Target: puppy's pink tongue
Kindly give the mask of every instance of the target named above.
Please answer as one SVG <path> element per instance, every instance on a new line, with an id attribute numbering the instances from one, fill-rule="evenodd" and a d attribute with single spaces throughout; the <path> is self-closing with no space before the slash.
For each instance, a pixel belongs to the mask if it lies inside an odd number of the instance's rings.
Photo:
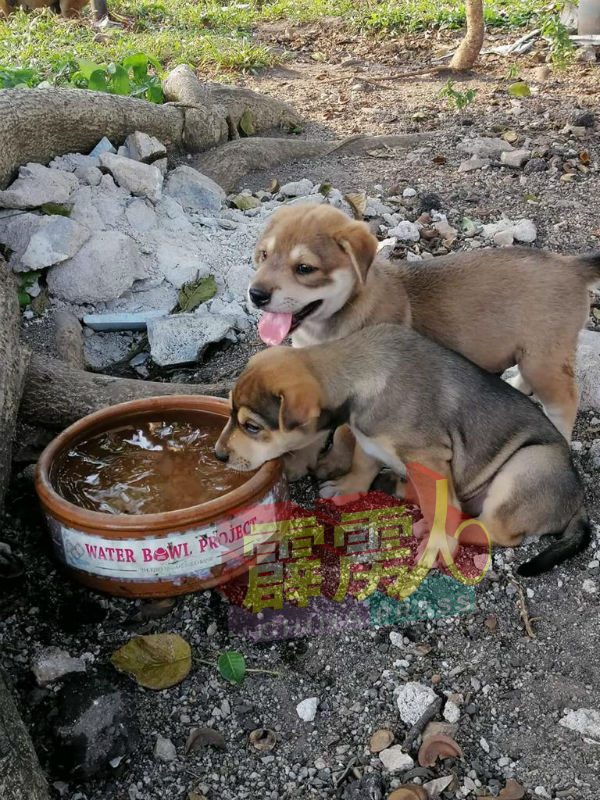
<path id="1" fill-rule="evenodd" d="M 258 324 L 258 329 L 259 335 L 263 342 L 268 345 L 277 345 L 281 344 L 288 334 L 292 325 L 292 313 L 281 313 L 263 312 L 262 316 Z"/>

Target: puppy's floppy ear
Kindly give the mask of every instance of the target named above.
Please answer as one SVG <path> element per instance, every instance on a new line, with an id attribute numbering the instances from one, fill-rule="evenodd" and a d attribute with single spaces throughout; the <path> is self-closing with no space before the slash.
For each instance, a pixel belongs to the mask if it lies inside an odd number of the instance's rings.
<path id="1" fill-rule="evenodd" d="M 287 387 L 280 393 L 279 426 L 281 430 L 291 430 L 307 423 L 320 415 L 322 402 L 320 386 L 315 379 L 301 381 Z"/>
<path id="2" fill-rule="evenodd" d="M 352 222 L 333 235 L 334 239 L 350 258 L 360 283 L 364 283 L 368 271 L 377 253 L 378 242 L 371 232 L 367 224 L 363 222 Z"/>

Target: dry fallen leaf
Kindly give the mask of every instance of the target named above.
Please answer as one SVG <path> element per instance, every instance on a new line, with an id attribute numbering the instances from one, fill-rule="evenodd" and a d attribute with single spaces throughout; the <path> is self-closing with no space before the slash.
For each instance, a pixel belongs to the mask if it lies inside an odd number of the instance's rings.
<path id="1" fill-rule="evenodd" d="M 280 186 L 279 181 L 275 178 L 273 178 L 269 183 L 267 190 L 269 192 L 272 194 L 279 192 Z"/>
<path id="2" fill-rule="evenodd" d="M 588 152 L 584 150 L 580 154 L 580 159 L 583 164 L 588 164 L 590 160 Z"/>
<path id="3" fill-rule="evenodd" d="M 455 775 L 451 775 L 434 779 L 422 785 L 426 792 L 429 800 L 433 800 L 437 798 L 455 781 Z"/>
<path id="4" fill-rule="evenodd" d="M 276 746 L 276 737 L 275 732 L 269 729 L 260 728 L 252 731 L 249 737 L 249 742 L 256 750 L 263 751 L 270 751 Z"/>
<path id="5" fill-rule="evenodd" d="M 372 734 L 369 743 L 369 749 L 371 753 L 378 753 L 388 748 L 392 743 L 394 739 L 394 735 L 390 730 L 384 729 L 379 729 Z"/>
<path id="6" fill-rule="evenodd" d="M 414 784 L 405 785 L 398 788 L 389 795 L 388 800 L 428 800 L 428 796 L 425 790 L 421 786 Z"/>
<path id="7" fill-rule="evenodd" d="M 504 788 L 500 792 L 499 797 L 505 800 L 521 800 L 525 794 L 525 790 L 513 779 L 509 779 Z"/>
<path id="8" fill-rule="evenodd" d="M 367 204 L 367 197 L 366 192 L 349 192 L 344 197 L 351 207 L 354 217 L 358 220 L 362 220 Z"/>
<path id="9" fill-rule="evenodd" d="M 433 766 L 438 758 L 441 760 L 451 757 L 462 757 L 462 751 L 458 744 L 449 736 L 442 734 L 436 734 L 425 738 L 419 750 L 418 757 L 419 764 L 423 767 Z"/>
<path id="10" fill-rule="evenodd" d="M 199 752 L 203 747 L 211 746 L 222 750 L 226 749 L 226 744 L 222 735 L 217 731 L 211 728 L 192 728 L 185 743 L 184 752 L 186 755 L 190 752 Z"/>
<path id="11" fill-rule="evenodd" d="M 445 164 L 447 160 L 445 156 L 437 155 L 439 156 L 434 156 L 432 160 L 434 164 L 441 165 Z"/>
<path id="12" fill-rule="evenodd" d="M 133 676 L 139 685 L 156 690 L 168 688 L 178 684 L 188 675 L 192 665 L 190 645 L 178 634 L 155 634 L 132 638 L 127 644 L 112 654 L 111 662 L 116 668 Z"/>

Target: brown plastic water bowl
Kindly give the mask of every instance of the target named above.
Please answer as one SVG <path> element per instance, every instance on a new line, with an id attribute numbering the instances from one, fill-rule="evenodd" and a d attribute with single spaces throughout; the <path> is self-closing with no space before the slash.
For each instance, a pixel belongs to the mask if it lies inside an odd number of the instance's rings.
<path id="1" fill-rule="evenodd" d="M 52 441 L 40 456 L 36 471 L 35 486 L 46 516 L 56 557 L 76 580 L 94 589 L 115 595 L 142 598 L 171 596 L 207 589 L 228 581 L 248 570 L 255 558 L 247 547 L 249 530 L 254 522 L 269 522 L 275 518 L 275 505 L 288 501 L 288 489 L 279 461 L 267 462 L 243 484 L 217 498 L 198 505 L 164 513 L 132 515 L 103 513 L 84 509 L 67 501 L 56 492 L 52 484 L 53 466 L 62 453 L 91 436 L 132 423 L 155 420 L 183 420 L 197 422 L 198 426 L 209 416 L 222 418 L 224 425 L 229 414 L 228 403 L 219 397 L 178 395 L 143 399 L 112 406 L 85 417 L 69 427 Z"/>

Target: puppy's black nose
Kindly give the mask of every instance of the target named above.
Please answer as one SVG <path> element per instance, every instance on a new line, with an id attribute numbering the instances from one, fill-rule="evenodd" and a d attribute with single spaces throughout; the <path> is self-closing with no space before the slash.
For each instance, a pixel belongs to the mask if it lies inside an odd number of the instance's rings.
<path id="1" fill-rule="evenodd" d="M 249 294 L 250 298 L 255 306 L 260 307 L 266 305 L 270 301 L 271 297 L 271 292 L 260 287 L 253 287 L 249 289 Z"/>
<path id="2" fill-rule="evenodd" d="M 227 463 L 229 459 L 229 453 L 226 452 L 215 447 L 214 451 L 216 458 L 220 461 L 224 463 Z"/>

